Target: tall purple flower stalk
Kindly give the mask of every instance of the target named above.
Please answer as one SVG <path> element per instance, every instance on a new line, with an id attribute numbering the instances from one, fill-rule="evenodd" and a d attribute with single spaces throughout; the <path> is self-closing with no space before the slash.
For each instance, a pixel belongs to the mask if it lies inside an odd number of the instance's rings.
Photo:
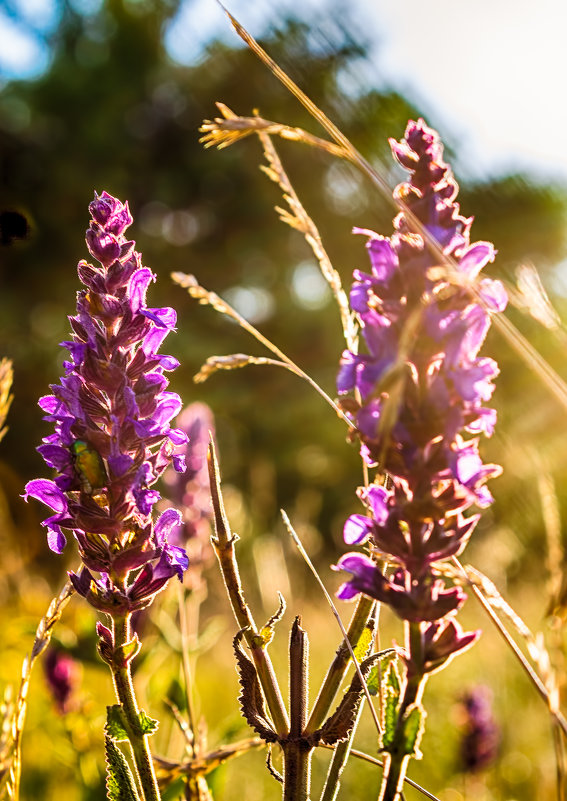
<path id="1" fill-rule="evenodd" d="M 173 308 L 150 308 L 146 302 L 146 291 L 155 277 L 123 234 L 132 221 L 128 206 L 104 192 L 88 206 L 92 217 L 86 238 L 89 251 L 99 264 L 78 263 L 78 275 L 85 287 L 77 294 L 77 315 L 70 317 L 72 340 L 61 343 L 69 352 L 64 376 L 39 403 L 54 430 L 38 449 L 48 466 L 58 471 L 54 480 L 38 479 L 28 482 L 24 497 L 33 496 L 55 512 L 43 521 L 51 550 L 61 553 L 66 543 L 65 530 L 73 532 L 84 567 L 78 574 L 69 574 L 76 590 L 99 610 L 121 616 L 147 606 L 173 575 L 181 579 L 188 562 L 185 550 L 168 542 L 168 536 L 182 520 L 178 510 L 168 509 L 154 522 L 151 510 L 161 495 L 151 487 L 170 463 L 183 473 L 184 459 L 174 454 L 174 448 L 187 442 L 186 434 L 169 426 L 182 404 L 178 394 L 166 390 L 169 382 L 164 374 L 179 365 L 175 358 L 158 353 L 162 342 L 177 322 Z"/>
<path id="2" fill-rule="evenodd" d="M 489 242 L 470 243 L 471 220 L 461 216 L 455 198 L 459 189 L 442 155 L 443 149 L 437 134 L 421 120 L 408 123 L 404 140 L 390 142 L 395 159 L 411 173 L 408 181 L 397 186 L 394 195 L 405 207 L 394 220 L 395 232 L 389 239 L 368 231 L 356 231 L 367 234 L 371 273 L 355 270 L 350 302 L 359 319 L 366 348 L 365 354 L 344 351 L 337 383 L 343 407 L 354 422 L 365 461 L 390 476 L 386 486 L 374 484 L 362 492 L 368 515 L 353 514 L 346 522 L 343 536 L 348 545 L 367 543 L 370 554 L 347 553 L 336 566 L 353 574 L 340 588 L 338 596 L 348 600 L 362 593 L 388 604 L 408 624 L 405 660 L 409 693 L 401 703 L 400 716 L 421 697 L 424 676 L 441 667 L 451 656 L 473 643 L 479 632 L 463 633 L 454 616 L 466 597 L 460 586 L 447 586 L 435 565 L 461 553 L 479 519 L 479 514 L 465 515 L 472 506 L 487 507 L 493 499 L 484 483 L 502 471 L 497 465 L 483 464 L 478 451 L 479 434 L 492 435 L 496 419 L 495 411 L 482 405 L 491 398 L 498 367 L 492 359 L 478 356 L 490 325 L 490 314 L 504 310 L 508 298 L 500 281 L 477 278 L 483 267 L 494 259 L 495 251 Z M 384 562 L 394 565 L 390 575 L 383 573 Z M 382 798 L 394 798 L 397 791 L 393 786 Z M 429 236 L 424 237 L 416 218 Z"/>

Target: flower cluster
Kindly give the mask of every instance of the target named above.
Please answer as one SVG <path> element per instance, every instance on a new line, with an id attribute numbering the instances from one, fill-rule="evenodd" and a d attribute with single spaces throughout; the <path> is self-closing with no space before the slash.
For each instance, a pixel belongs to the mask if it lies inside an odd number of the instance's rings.
<path id="1" fill-rule="evenodd" d="M 480 516 L 463 514 L 473 505 L 485 508 L 493 500 L 484 482 L 501 471 L 497 465 L 483 465 L 478 452 L 478 434 L 491 435 L 496 419 L 495 411 L 482 405 L 491 397 L 498 368 L 492 359 L 478 356 L 490 324 L 490 314 L 505 309 L 507 298 L 501 282 L 477 277 L 481 269 L 495 257 L 491 243 L 469 241 L 472 220 L 461 216 L 455 199 L 458 187 L 442 157 L 442 146 L 436 133 L 421 120 L 408 123 L 404 141 L 390 141 L 395 158 L 412 175 L 394 191 L 403 209 L 394 220 L 395 233 L 389 238 L 356 229 L 367 236 L 372 273 L 356 271 L 350 297 L 353 310 L 358 314 L 367 353 L 343 352 L 337 386 L 343 406 L 355 424 L 365 460 L 390 475 L 389 488 L 373 485 L 362 494 L 370 515 L 353 515 L 346 523 L 344 534 L 347 545 L 369 542 L 373 551 L 395 565 L 395 573 L 387 578 L 372 558 L 360 553 L 347 553 L 337 565 L 353 574 L 338 592 L 341 598 L 350 598 L 361 592 L 387 603 L 405 620 L 430 624 L 424 632 L 424 647 L 430 639 L 429 664 L 434 669 L 442 652 L 445 656 L 473 641 L 475 634 L 462 635 L 453 619 L 437 622 L 460 607 L 465 597 L 461 587 L 446 587 L 432 565 L 461 553 Z"/>
<path id="2" fill-rule="evenodd" d="M 127 205 L 104 192 L 88 206 L 92 217 L 86 236 L 87 245 L 97 267 L 81 260 L 77 271 L 85 288 L 77 294 L 77 314 L 70 318 L 73 339 L 62 344 L 69 352 L 64 375 L 38 403 L 55 429 L 38 449 L 47 464 L 58 472 L 55 480 L 37 479 L 27 483 L 24 497 L 34 496 L 55 512 L 43 522 L 51 549 L 60 554 L 67 542 L 63 529 L 73 531 L 84 566 L 79 574 L 69 574 L 77 591 L 99 610 L 121 615 L 145 607 L 173 575 L 181 579 L 188 561 L 185 550 L 168 542 L 168 536 L 182 520 L 178 511 L 169 508 L 154 522 L 151 510 L 161 495 L 151 487 L 170 463 L 181 473 L 185 468 L 183 457 L 174 455 L 174 446 L 186 443 L 187 435 L 169 426 L 182 404 L 178 395 L 166 390 L 169 381 L 164 374 L 179 365 L 175 358 L 158 353 L 161 343 L 177 322 L 173 308 L 148 308 L 145 294 L 155 275 L 141 264 L 141 256 L 123 233 L 133 221 Z"/>

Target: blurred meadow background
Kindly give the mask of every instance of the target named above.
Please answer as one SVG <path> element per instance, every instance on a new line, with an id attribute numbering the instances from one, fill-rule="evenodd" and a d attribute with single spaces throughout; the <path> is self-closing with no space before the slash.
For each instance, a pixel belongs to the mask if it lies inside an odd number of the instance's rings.
<path id="1" fill-rule="evenodd" d="M 169 279 L 171 271 L 193 272 L 204 286 L 225 298 L 333 396 L 342 340 L 338 311 L 303 236 L 280 223 L 272 207 L 282 202 L 277 188 L 260 172 L 261 148 L 253 136 L 223 151 L 203 150 L 198 131 L 203 119 L 217 116 L 216 100 L 241 115 L 259 115 L 322 135 L 313 120 L 242 44 L 214 0 L 4 0 L 0 5 L 0 282 L 0 354 L 14 361 L 14 398 L 0 450 L 0 603 L 2 626 L 0 686 L 16 686 L 38 622 L 75 560 L 71 548 L 60 558 L 47 550 L 39 505 L 21 500 L 24 482 L 47 473 L 36 447 L 47 430 L 36 402 L 59 377 L 78 281 L 75 263 L 88 255 L 83 239 L 94 189 L 128 200 L 135 220 L 130 233 L 158 280 L 150 290 L 151 305 L 172 305 L 178 311 L 178 331 L 166 348 L 182 362 L 171 384 L 187 403 L 200 400 L 213 410 L 228 516 L 240 539 L 241 566 L 258 620 L 270 617 L 277 607 L 277 589 L 287 598 L 288 610 L 273 645 L 276 665 L 286 672 L 287 629 L 298 612 L 311 638 L 313 682 L 318 682 L 342 638 L 330 610 L 281 524 L 280 509 L 285 508 L 331 593 L 340 582 L 329 566 L 343 552 L 342 527 L 348 515 L 359 510 L 354 491 L 362 480 L 358 453 L 345 439 L 344 425 L 309 386 L 282 369 L 250 367 L 195 385 L 192 378 L 209 355 L 239 352 L 268 356 L 248 334 L 210 308 L 201 307 Z M 567 311 L 567 121 L 555 38 L 565 26 L 557 3 L 532 3 L 367 2 L 238 2 L 228 7 L 394 187 L 403 177 L 389 156 L 388 137 L 401 138 L 408 118 L 422 117 L 440 133 L 459 182 L 462 213 L 474 216 L 473 238 L 494 241 L 499 257 L 486 273 L 507 283 L 513 302 L 506 314 L 565 381 L 567 377 L 565 319 Z M 481 444 L 485 460 L 503 464 L 504 474 L 490 486 L 497 501 L 484 516 L 464 558 L 488 576 L 549 651 L 561 692 L 565 683 L 563 618 L 567 591 L 562 523 L 567 513 L 566 410 L 496 330 L 483 349 L 501 364 L 494 401 L 500 420 L 494 438 Z M 428 726 L 422 745 L 425 759 L 412 765 L 410 775 L 444 801 L 544 801 L 556 796 L 552 726 L 544 705 L 474 599 L 468 599 L 462 623 L 484 629 L 483 639 L 427 687 Z M 74 801 L 103 798 L 102 724 L 112 691 L 107 671 L 95 653 L 94 613 L 81 599 L 72 598 L 49 646 L 72 659 L 73 694 L 62 715 L 44 677 L 45 654 L 34 671 L 23 748 L 22 799 Z M 318 226 L 329 255 L 348 289 L 353 268 L 367 269 L 364 241 L 350 233 L 354 225 L 390 235 L 394 207 L 351 166 L 292 142 L 275 143 L 300 200 Z M 212 558 L 190 595 L 188 637 L 197 709 L 211 748 L 252 736 L 239 713 L 231 638 L 236 629 Z M 183 708 L 182 645 L 177 619 L 178 591 L 173 587 L 144 621 L 144 646 L 135 673 L 144 708 L 162 720 L 154 751 L 180 759 L 184 742 L 165 699 Z M 501 738 L 498 757 L 482 771 L 466 772 L 462 761 L 463 691 L 487 686 Z M 217 800 L 278 798 L 281 791 L 264 767 L 265 753 L 258 749 L 220 766 L 208 777 Z M 379 769 L 352 758 L 344 774 L 343 797 L 372 798 L 378 793 Z M 375 732 L 365 715 L 355 747 L 376 755 Z M 400 625 L 385 611 L 380 636 L 382 648 L 401 637 Z M 30 228 L 22 238 L 8 229 L 6 211 L 24 215 Z M 316 755 L 314 785 L 322 779 L 326 753 Z M 407 801 L 422 796 L 408 788 Z"/>

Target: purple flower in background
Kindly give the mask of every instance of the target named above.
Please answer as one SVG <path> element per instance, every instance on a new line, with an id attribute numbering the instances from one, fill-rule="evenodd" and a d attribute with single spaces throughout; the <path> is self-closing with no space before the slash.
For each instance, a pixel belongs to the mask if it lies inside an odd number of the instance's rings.
<path id="1" fill-rule="evenodd" d="M 212 513 L 207 457 L 210 436 L 214 434 L 214 419 L 210 408 L 204 403 L 196 402 L 186 406 L 176 419 L 176 426 L 187 434 L 188 441 L 179 457 L 184 460 L 186 470 L 182 475 L 170 466 L 163 475 L 167 499 L 175 504 L 181 512 L 182 524 L 173 531 L 171 541 L 187 550 L 191 567 L 185 576 L 192 589 L 197 589 L 201 579 L 200 574 L 201 570 L 213 556 L 210 540 Z"/>
<path id="2" fill-rule="evenodd" d="M 180 396 L 167 390 L 167 373 L 178 365 L 176 358 L 158 353 L 163 340 L 176 326 L 176 312 L 170 308 L 150 308 L 146 302 L 147 289 L 155 277 L 123 234 L 132 221 L 128 206 L 104 192 L 89 205 L 92 218 L 85 240 L 97 266 L 81 261 L 77 270 L 84 287 L 77 295 L 77 314 L 70 318 L 73 339 L 61 344 L 68 350 L 64 376 L 39 403 L 54 430 L 38 449 L 49 467 L 58 471 L 54 480 L 37 479 L 26 484 L 25 499 L 32 495 L 55 512 L 43 521 L 51 549 L 60 554 L 67 543 L 64 530 L 73 532 L 85 567 L 79 575 L 70 574 L 74 587 L 101 611 L 120 610 L 124 613 L 145 607 L 173 575 L 181 578 L 188 561 L 184 550 L 170 543 L 170 535 L 182 519 L 177 511 L 169 508 L 155 522 L 151 511 L 161 495 L 151 487 L 172 461 L 182 471 L 183 463 L 174 453 L 175 447 L 187 443 L 187 434 L 169 425 L 182 406 Z"/>
<path id="3" fill-rule="evenodd" d="M 58 710 L 61 714 L 65 714 L 71 708 L 72 697 L 80 678 L 80 665 L 69 655 L 54 647 L 50 647 L 47 651 L 44 662 L 44 671 L 46 680 Z"/>
<path id="4" fill-rule="evenodd" d="M 475 773 L 483 770 L 490 766 L 497 758 L 500 744 L 500 730 L 494 718 L 492 708 L 492 694 L 488 687 L 480 685 L 462 694 L 459 700 L 462 719 L 462 733 L 460 745 L 460 759 L 461 769 L 465 772 Z"/>
<path id="5" fill-rule="evenodd" d="M 494 259 L 495 251 L 489 242 L 470 243 L 471 220 L 462 216 L 455 198 L 459 188 L 442 156 L 443 150 L 437 134 L 422 121 L 408 123 L 403 142 L 390 141 L 394 156 L 410 173 L 410 179 L 396 188 L 393 196 L 405 206 L 394 220 L 394 233 L 389 239 L 365 230 L 371 267 L 370 272 L 356 271 L 350 297 L 352 309 L 357 313 L 367 351 L 361 354 L 344 351 L 337 380 L 339 395 L 352 394 L 341 403 L 355 425 L 365 460 L 390 476 L 389 487 L 373 485 L 362 494 L 369 515 L 352 515 L 345 525 L 344 538 L 348 545 L 367 543 L 372 552 L 395 567 L 392 575 L 384 574 L 372 558 L 359 554 L 345 554 L 336 566 L 353 574 L 338 592 L 341 598 L 352 598 L 361 592 L 389 604 L 400 617 L 411 622 L 423 622 L 423 641 L 438 642 L 431 655 L 431 664 L 445 660 L 476 638 L 436 622 L 456 612 L 466 597 L 460 587 L 445 588 L 445 580 L 435 572 L 435 563 L 460 555 L 478 520 L 478 514 L 465 516 L 470 506 L 487 507 L 493 499 L 484 482 L 500 473 L 500 467 L 483 463 L 478 451 L 478 434 L 492 434 L 497 413 L 483 405 L 491 396 L 498 367 L 492 359 L 478 355 L 490 325 L 490 314 L 504 310 L 508 298 L 500 281 L 478 278 L 482 268 Z M 438 251 L 454 266 L 446 266 Z M 428 242 L 423 229 L 436 244 Z"/>

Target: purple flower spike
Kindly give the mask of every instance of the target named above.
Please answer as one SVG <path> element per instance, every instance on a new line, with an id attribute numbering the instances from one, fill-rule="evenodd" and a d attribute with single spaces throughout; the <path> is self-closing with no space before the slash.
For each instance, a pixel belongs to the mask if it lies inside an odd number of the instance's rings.
<path id="1" fill-rule="evenodd" d="M 368 513 L 351 515 L 344 526 L 344 539 L 349 546 L 367 543 L 373 556 L 394 566 L 394 575 L 384 574 L 371 556 L 350 553 L 343 557 L 336 566 L 353 574 L 340 588 L 338 596 L 346 600 L 362 593 L 386 603 L 403 619 L 421 624 L 423 638 L 431 637 L 429 658 L 434 669 L 475 640 L 477 634 L 462 634 L 452 618 L 464 599 L 462 588 L 447 586 L 434 565 L 461 553 L 479 517 L 465 514 L 472 505 L 483 509 L 493 501 L 485 483 L 500 473 L 498 465 L 483 464 L 474 435 L 492 435 L 497 413 L 483 404 L 491 399 L 498 367 L 492 359 L 479 355 L 490 325 L 490 314 L 504 310 L 508 298 L 501 281 L 481 277 L 481 271 L 494 260 L 495 250 L 491 242 L 470 242 L 471 219 L 462 216 L 457 202 L 458 186 L 443 158 L 443 148 L 437 133 L 420 120 L 409 122 L 402 142 L 390 141 L 394 157 L 411 175 L 393 194 L 402 209 L 394 221 L 394 234 L 388 238 L 366 230 L 354 229 L 368 237 L 369 273 L 356 269 L 350 296 L 351 308 L 358 318 L 366 349 L 360 353 L 344 351 L 336 383 L 339 395 L 348 395 L 342 407 L 354 424 L 364 460 L 389 476 L 388 489 L 374 485 L 360 494 Z"/>
<path id="2" fill-rule="evenodd" d="M 174 309 L 147 307 L 146 294 L 155 277 L 123 234 L 132 221 L 128 205 L 104 192 L 89 205 L 92 219 L 85 238 L 90 252 L 100 265 L 79 262 L 78 275 L 87 288 L 78 293 L 76 316 L 70 317 L 72 339 L 63 343 L 69 354 L 60 383 L 51 387 L 52 394 L 40 399 L 40 405 L 55 428 L 38 449 L 49 467 L 57 469 L 55 481 L 39 479 L 27 483 L 24 496 L 39 499 L 56 513 L 45 520 L 50 548 L 60 554 L 65 545 L 64 528 L 73 531 L 85 568 L 71 579 L 77 591 L 100 611 L 122 614 L 147 606 L 172 575 L 181 578 L 188 559 L 182 548 L 169 544 L 167 536 L 173 525 L 163 520 L 180 519 L 177 511 L 168 509 L 154 526 L 152 511 L 161 496 L 152 486 L 172 461 L 179 471 L 184 469 L 183 454 L 174 453 L 175 445 L 184 443 L 186 435 L 171 428 L 170 422 L 182 406 L 178 394 L 166 390 L 169 382 L 163 372 L 175 369 L 178 361 L 157 351 L 177 321 Z"/>

